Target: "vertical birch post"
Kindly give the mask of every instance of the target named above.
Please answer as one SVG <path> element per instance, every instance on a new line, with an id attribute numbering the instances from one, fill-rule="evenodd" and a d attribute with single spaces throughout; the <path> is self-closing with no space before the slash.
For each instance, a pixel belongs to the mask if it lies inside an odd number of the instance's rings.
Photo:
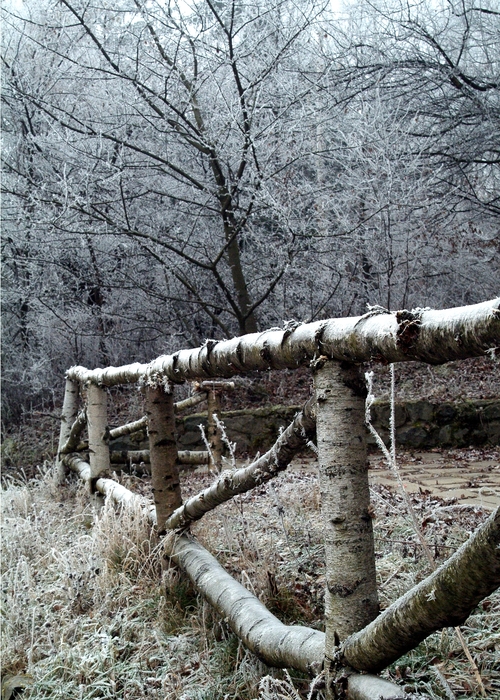
<path id="1" fill-rule="evenodd" d="M 71 431 L 72 426 L 76 419 L 78 410 L 78 398 L 79 388 L 78 383 L 66 378 L 65 390 L 61 415 L 61 422 L 57 456 L 56 460 L 57 480 L 58 484 L 63 484 L 65 479 L 65 468 L 60 451 L 68 439 Z"/>
<path id="2" fill-rule="evenodd" d="M 375 618 L 379 612 L 376 577 L 372 522 L 369 495 L 365 417 L 366 388 L 357 366 L 322 360 L 315 370 L 316 412 L 320 491 L 322 516 L 324 527 L 326 571 L 325 610 L 325 650 L 327 673 L 329 659 L 333 659 L 339 642 L 365 626 Z"/>
<path id="3" fill-rule="evenodd" d="M 208 389 L 207 398 L 208 409 L 207 424 L 207 439 L 209 444 L 211 456 L 210 465 L 219 473 L 222 468 L 222 441 L 220 431 L 215 421 L 214 414 L 220 419 L 221 403 L 220 396 L 220 392 L 212 387 Z"/>
<path id="4" fill-rule="evenodd" d="M 147 387 L 146 392 L 146 408 L 148 419 L 148 426 L 152 483 L 157 521 L 157 528 L 160 535 L 165 534 L 165 522 L 175 509 L 182 505 L 177 458 L 177 448 L 175 434 L 175 422 L 173 392 L 168 393 L 161 388 Z"/>
<path id="5" fill-rule="evenodd" d="M 110 466 L 110 457 L 108 440 L 109 432 L 107 421 L 107 395 L 106 390 L 90 382 L 87 389 L 87 417 L 89 449 L 90 479 L 90 490 L 94 493 L 94 483 L 102 472 L 108 470 Z"/>

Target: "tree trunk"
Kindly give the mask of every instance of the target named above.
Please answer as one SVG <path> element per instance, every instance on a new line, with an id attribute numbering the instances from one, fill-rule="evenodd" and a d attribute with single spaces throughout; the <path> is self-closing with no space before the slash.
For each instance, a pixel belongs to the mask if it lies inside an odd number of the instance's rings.
<path id="1" fill-rule="evenodd" d="M 91 481 L 90 486 L 93 491 L 93 483 L 103 471 L 108 470 L 110 465 L 109 450 L 109 431 L 107 421 L 107 395 L 106 390 L 93 384 L 89 384 L 87 390 L 87 414 L 89 445 L 89 456 L 91 475 Z"/>
<path id="2" fill-rule="evenodd" d="M 121 367 L 92 370 L 74 366 L 66 374 L 71 379 L 84 382 L 89 381 L 107 386 L 134 382 L 151 377 L 165 377 L 174 382 L 216 377 L 229 377 L 257 370 L 296 368 L 322 355 L 337 361 L 360 362 L 374 360 L 392 362 L 418 360 L 434 364 L 483 355 L 491 349 L 500 347 L 500 298 L 475 305 L 439 311 L 421 310 L 413 312 L 381 313 L 371 312 L 362 317 L 333 319 L 300 325 L 292 329 L 272 330 L 219 342 L 211 341 L 196 349 L 184 350 L 157 358 L 148 364 L 137 363 Z"/>
<path id="3" fill-rule="evenodd" d="M 56 456 L 57 479 L 58 483 L 63 484 L 65 477 L 65 467 L 62 458 L 62 449 L 70 437 L 72 427 L 77 417 L 78 407 L 78 403 L 79 387 L 78 383 L 70 379 L 66 379 L 65 388 L 61 418 L 60 432 L 57 457 Z"/>
<path id="4" fill-rule="evenodd" d="M 477 604 L 500 586 L 500 507 L 490 517 L 452 557 L 428 577 L 396 601 L 368 626 L 347 639 L 342 650 L 344 662 L 357 670 L 375 672 L 382 669 L 416 646 L 433 632 L 443 628 L 457 626 L 463 623 Z"/>
<path id="5" fill-rule="evenodd" d="M 159 534 L 164 534 L 166 521 L 173 511 L 180 506 L 182 502 L 177 461 L 177 448 L 175 436 L 175 422 L 173 393 L 168 393 L 161 388 L 148 387 L 146 391 L 146 400 L 149 425 L 150 458 L 152 477 L 152 485 L 157 517 L 157 525 Z"/>
<path id="6" fill-rule="evenodd" d="M 373 534 L 369 492 L 365 416 L 366 387 L 357 366 L 342 367 L 339 363 L 326 362 L 316 369 L 314 377 L 317 404 L 316 409 L 317 437 L 322 519 L 324 524 L 326 575 L 326 596 L 325 615 L 326 631 L 325 654 L 328 660 L 334 659 L 339 642 L 365 626 L 375 618 L 379 609 L 377 590 Z"/>

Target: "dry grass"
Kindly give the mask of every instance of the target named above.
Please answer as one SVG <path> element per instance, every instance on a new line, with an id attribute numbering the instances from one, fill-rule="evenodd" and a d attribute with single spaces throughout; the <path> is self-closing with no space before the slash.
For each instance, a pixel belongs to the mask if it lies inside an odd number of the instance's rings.
<path id="1" fill-rule="evenodd" d="M 28 674 L 34 683 L 23 695 L 28 700 L 109 698 L 175 700 L 247 700 L 297 700 L 308 696 L 309 682 L 295 673 L 272 672 L 251 655 L 175 570 L 162 570 L 161 552 L 154 537 L 135 512 L 120 513 L 108 504 L 98 511 L 75 481 L 62 488 L 56 487 L 49 468 L 29 483 L 10 480 L 3 489 L 2 624 L 3 675 Z M 274 481 L 217 509 L 193 527 L 198 536 L 235 576 L 251 589 L 285 622 L 298 621 L 321 629 L 323 614 L 323 569 L 319 501 L 314 462 L 302 461 Z M 384 606 L 429 573 L 409 520 L 402 516 L 401 498 L 384 487 L 376 487 L 372 493 L 377 516 L 374 520 L 381 600 Z M 473 677 L 456 638 L 448 631 L 434 635 L 385 673 L 409 690 L 427 693 L 430 698 L 478 698 Z M 423 495 L 415 498 L 414 508 L 439 559 L 448 556 L 487 515 L 483 512 Z M 480 605 L 463 630 L 491 698 L 500 698 L 500 675 L 497 662 L 500 649 L 500 596 L 497 592 Z M 184 495 L 196 492 L 212 479 L 204 472 L 184 476 Z M 128 485 L 147 493 L 148 485 L 130 476 Z"/>

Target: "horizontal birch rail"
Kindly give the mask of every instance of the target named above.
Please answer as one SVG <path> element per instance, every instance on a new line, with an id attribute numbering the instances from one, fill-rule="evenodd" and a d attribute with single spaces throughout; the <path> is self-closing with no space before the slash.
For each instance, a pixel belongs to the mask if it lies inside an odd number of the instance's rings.
<path id="1" fill-rule="evenodd" d="M 165 378 L 175 382 L 215 377 L 229 377 L 257 370 L 296 368 L 321 356 L 337 361 L 360 362 L 375 360 L 390 362 L 417 360 L 435 364 L 482 355 L 489 350 L 500 346 L 500 298 L 478 304 L 443 310 L 416 310 L 391 313 L 375 309 L 360 317 L 332 319 L 307 324 L 289 323 L 282 330 L 274 329 L 221 341 L 208 341 L 201 347 L 160 357 L 147 364 L 136 363 L 119 367 L 90 370 L 83 367 L 71 367 L 67 373 L 67 379 L 109 386 L 136 382 L 142 379 L 152 382 Z"/>
<path id="2" fill-rule="evenodd" d="M 150 450 L 133 450 L 125 451 L 115 451 L 111 452 L 110 459 L 111 463 L 116 464 L 150 464 Z M 177 463 L 184 465 L 204 465 L 209 463 L 210 459 L 209 452 L 201 450 L 200 451 L 182 450 L 177 452 Z"/>
<path id="3" fill-rule="evenodd" d="M 175 511 L 166 522 L 166 529 L 175 529 L 185 527 L 189 522 L 199 519 L 206 513 L 237 495 L 246 492 L 276 476 L 279 472 L 286 469 L 293 457 L 300 449 L 304 448 L 314 435 L 316 427 L 314 411 L 314 402 L 311 398 L 278 439 L 270 450 L 261 457 L 246 467 L 235 471 L 224 471 L 212 485 L 187 501 Z"/>

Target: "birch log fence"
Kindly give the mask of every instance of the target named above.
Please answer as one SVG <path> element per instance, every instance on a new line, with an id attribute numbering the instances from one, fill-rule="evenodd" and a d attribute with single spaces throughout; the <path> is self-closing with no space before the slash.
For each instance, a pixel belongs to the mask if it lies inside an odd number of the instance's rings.
<path id="1" fill-rule="evenodd" d="M 63 480 L 68 467 L 87 482 L 90 493 L 99 492 L 119 503 L 135 503 L 163 537 L 165 552 L 190 578 L 201 594 L 218 610 L 245 645 L 270 666 L 295 668 L 313 675 L 325 671 L 326 697 L 365 700 L 406 697 L 402 690 L 375 675 L 438 629 L 463 623 L 478 602 L 500 586 L 500 509 L 442 566 L 379 615 L 373 535 L 369 499 L 365 415 L 366 389 L 359 365 L 369 360 L 390 363 L 414 360 L 438 364 L 500 351 L 500 298 L 480 304 L 444 310 L 418 309 L 393 313 L 376 306 L 360 317 L 333 319 L 306 324 L 287 322 L 284 327 L 222 341 L 207 340 L 201 347 L 165 355 L 149 363 L 90 370 L 76 366 L 67 371 L 57 461 L 59 477 Z M 316 436 L 326 563 L 325 633 L 297 625 L 285 626 L 249 591 L 229 575 L 216 560 L 189 532 L 190 523 L 224 502 L 275 477 Z M 294 368 L 308 364 L 314 379 L 315 393 L 268 452 L 244 468 L 220 471 L 222 446 L 216 416 L 220 409 L 219 394 L 234 387 L 227 379 L 258 370 Z M 150 452 L 127 456 L 128 461 L 149 461 L 154 491 L 154 505 L 105 476 L 115 459 L 110 451 L 110 440 L 148 427 Z M 106 414 L 106 387 L 135 383 L 145 386 L 147 416 L 109 431 Z M 206 399 L 209 408 L 207 450 L 200 453 L 179 453 L 175 439 L 175 414 Z M 178 467 L 185 464 L 208 464 L 217 475 L 211 487 L 182 503 Z M 185 401 L 174 402 L 174 385 L 196 380 L 197 392 Z M 86 392 L 87 408 L 79 409 L 79 396 Z M 88 441 L 80 439 L 87 425 Z"/>

